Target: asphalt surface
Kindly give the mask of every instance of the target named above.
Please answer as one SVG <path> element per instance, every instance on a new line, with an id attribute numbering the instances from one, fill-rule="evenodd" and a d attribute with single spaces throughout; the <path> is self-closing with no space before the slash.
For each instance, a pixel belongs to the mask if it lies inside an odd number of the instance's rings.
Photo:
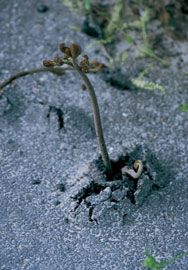
<path id="1" fill-rule="evenodd" d="M 8 86 L 0 98 L 0 251 L 0 269 L 5 270 L 96 270 L 100 269 L 111 270 L 142 270 L 145 253 L 148 248 L 157 259 L 169 259 L 188 250 L 188 186 L 187 182 L 188 168 L 188 146 L 187 142 L 188 126 L 188 113 L 180 111 L 180 105 L 187 102 L 188 79 L 184 69 L 165 68 L 155 62 L 147 79 L 165 87 L 165 94 L 158 90 L 151 91 L 138 89 L 123 91 L 109 85 L 98 75 L 89 75 L 98 96 L 105 136 L 111 159 L 116 160 L 121 156 L 137 157 L 145 160 L 145 164 L 150 167 L 154 186 L 140 182 L 138 189 L 141 193 L 141 203 L 133 204 L 126 197 L 127 185 L 115 191 L 105 188 L 97 191 L 91 183 L 106 181 L 96 165 L 99 156 L 89 99 L 86 91 L 81 90 L 81 82 L 76 73 L 70 72 L 61 77 L 47 73 L 38 74 L 21 78 Z M 83 18 L 72 13 L 58 1 L 5 1 L 0 1 L 1 42 L 0 47 L 0 80 L 2 81 L 18 71 L 41 66 L 43 59 L 50 58 L 57 53 L 59 42 L 78 42 L 92 58 L 103 59 L 102 53 L 87 45 L 93 40 L 80 32 L 72 30 L 71 25 L 81 26 Z M 126 66 L 127 74 L 137 74 L 141 67 L 147 67 L 150 60 L 139 60 L 132 62 L 128 60 Z M 188 256 L 170 265 L 165 269 L 172 270 L 188 270 Z M 112 194 L 117 202 L 110 200 Z M 49 8 L 45 8 L 40 4 L 44 4 Z M 148 152 L 148 156 L 142 153 Z"/>

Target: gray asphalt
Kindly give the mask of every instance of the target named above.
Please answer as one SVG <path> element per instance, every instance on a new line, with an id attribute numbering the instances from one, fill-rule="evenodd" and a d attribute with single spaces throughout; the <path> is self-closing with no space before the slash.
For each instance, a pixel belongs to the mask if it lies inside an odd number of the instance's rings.
<path id="1" fill-rule="evenodd" d="M 151 187 L 143 191 L 141 183 L 141 204 L 135 205 L 122 196 L 127 189 L 122 189 L 113 194 L 114 198 L 123 197 L 121 201 L 113 203 L 108 199 L 109 189 L 104 189 L 98 194 L 89 194 L 88 202 L 96 204 L 90 220 L 88 206 L 83 200 L 75 213 L 72 212 L 77 203 L 72 197 L 80 193 L 94 181 L 104 181 L 102 173 L 98 171 L 95 161 L 99 158 L 99 154 L 88 95 L 81 88 L 81 81 L 75 73 L 71 72 L 61 77 L 45 73 L 22 78 L 9 85 L 0 99 L 0 257 L 0 269 L 5 270 L 102 270 L 138 270 L 142 270 L 145 252 L 148 248 L 157 259 L 169 259 L 188 250 L 188 186 L 187 182 L 188 170 L 188 145 L 187 141 L 188 127 L 188 113 L 180 111 L 180 105 L 187 102 L 188 78 L 185 74 L 185 70 L 173 67 L 165 68 L 155 61 L 148 79 L 163 86 L 165 90 L 165 95 L 157 89 L 153 91 L 143 90 L 124 91 L 111 87 L 98 75 L 89 75 L 98 96 L 105 136 L 111 159 L 117 160 L 119 156 L 130 155 L 140 147 L 155 157 L 153 166 L 146 156 L 146 161 L 159 185 L 154 191 Z M 36 11 L 40 1 L 4 1 L 0 2 L 1 41 L 0 46 L 0 81 L 21 70 L 41 66 L 43 59 L 50 58 L 57 53 L 59 42 L 78 42 L 92 58 L 104 59 L 101 52 L 96 52 L 93 48 L 88 46 L 92 40 L 83 33 L 71 30 L 70 25 L 81 26 L 83 18 L 72 13 L 58 1 L 44 1 L 50 9 L 43 13 Z M 139 59 L 133 63 L 128 59 L 125 69 L 129 75 L 138 73 L 141 66 L 146 68 L 151 59 Z M 188 270 L 188 256 L 168 266 L 167 270 Z M 60 126 L 57 110 L 61 111 L 62 121 Z"/>

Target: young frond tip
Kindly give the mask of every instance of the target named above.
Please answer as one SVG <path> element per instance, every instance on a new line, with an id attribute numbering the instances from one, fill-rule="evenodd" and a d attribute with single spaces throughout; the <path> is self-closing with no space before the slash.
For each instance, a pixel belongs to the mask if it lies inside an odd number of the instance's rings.
<path id="1" fill-rule="evenodd" d="M 80 55 L 82 50 L 81 51 L 81 47 L 77 44 L 71 44 L 70 47 L 69 46 L 71 52 L 72 58 L 76 58 Z"/>
<path id="2" fill-rule="evenodd" d="M 70 47 L 65 46 L 64 42 L 63 44 L 62 42 L 59 46 L 60 51 L 64 53 L 65 58 L 70 58 L 70 57 L 75 59 L 76 58 L 81 54 L 81 48 L 78 44 L 74 44 L 74 43 L 69 46 Z"/>
<path id="3" fill-rule="evenodd" d="M 69 58 L 72 57 L 71 52 L 69 47 L 66 47 L 64 43 L 61 43 L 59 46 L 60 51 L 63 53 L 64 53 L 65 58 Z"/>

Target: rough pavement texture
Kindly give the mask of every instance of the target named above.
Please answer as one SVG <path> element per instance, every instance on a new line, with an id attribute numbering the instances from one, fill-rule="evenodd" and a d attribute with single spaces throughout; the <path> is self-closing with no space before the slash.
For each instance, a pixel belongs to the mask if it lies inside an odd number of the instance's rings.
<path id="1" fill-rule="evenodd" d="M 0 100 L 0 269 L 5 270 L 68 270 L 127 269 L 132 270 L 143 269 L 144 251 L 149 248 L 157 259 L 172 257 L 188 250 L 188 196 L 187 176 L 188 172 L 188 146 L 187 142 L 188 126 L 188 113 L 181 112 L 179 108 L 181 104 L 187 102 L 187 90 L 188 82 L 183 70 L 165 69 L 157 64 L 150 74 L 150 80 L 159 83 L 165 87 L 165 95 L 158 91 L 121 91 L 109 86 L 97 75 L 89 75 L 98 95 L 105 135 L 111 159 L 117 160 L 119 156 L 132 152 L 137 145 L 149 149 L 170 173 L 165 186 L 147 193 L 144 202 L 137 207 L 125 198 L 126 187 L 113 193 L 114 200 L 126 199 L 113 203 L 108 199 L 112 194 L 108 187 L 98 194 L 89 194 L 85 202 L 80 204 L 75 215 L 71 214 L 71 197 L 91 182 L 91 177 L 99 179 L 102 175 L 95 167 L 95 162 L 99 157 L 89 100 L 86 92 L 81 90 L 81 83 L 77 75 L 72 72 L 60 77 L 45 73 L 26 77 L 18 80 L 9 85 Z M 2 80 L 19 70 L 32 68 L 40 65 L 44 58 L 49 58 L 57 52 L 57 44 L 61 42 L 79 42 L 93 58 L 102 57 L 100 52 L 95 52 L 88 44 L 92 41 L 84 34 L 70 30 L 69 25 L 81 25 L 82 19 L 73 15 L 58 1 L 9 1 L 1 0 L 0 5 L 1 38 L 0 49 L 0 79 Z M 165 268 L 172 270 L 188 270 L 188 258 L 184 258 Z M 147 67 L 147 60 L 127 63 L 127 70 L 136 72 L 140 64 Z M 94 203 L 97 207 L 88 211 L 88 203 Z M 38 5 L 46 3 L 48 10 Z"/>

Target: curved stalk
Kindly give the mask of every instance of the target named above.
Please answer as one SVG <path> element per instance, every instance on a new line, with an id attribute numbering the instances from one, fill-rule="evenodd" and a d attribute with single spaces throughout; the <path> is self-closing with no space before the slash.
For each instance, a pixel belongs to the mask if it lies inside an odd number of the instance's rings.
<path id="1" fill-rule="evenodd" d="M 31 75 L 36 73 L 45 72 L 49 72 L 60 75 L 64 74 L 65 70 L 67 70 L 67 69 L 59 67 L 42 67 L 40 68 L 36 68 L 29 70 L 19 72 L 16 74 L 10 77 L 6 80 L 4 82 L 0 83 L 0 95 L 2 94 L 3 90 L 3 88 L 10 84 L 13 81 L 19 78 L 27 75 Z"/>
<path id="2" fill-rule="evenodd" d="M 111 163 L 109 157 L 107 149 L 104 138 L 102 127 L 100 113 L 97 98 L 93 87 L 87 76 L 84 72 L 82 72 L 77 63 L 75 59 L 72 59 L 72 61 L 74 68 L 79 74 L 83 81 L 89 93 L 89 94 L 91 101 L 93 113 L 95 130 L 96 132 L 97 139 L 100 149 L 102 157 L 103 162 L 109 175 L 113 174 L 112 173 Z"/>

